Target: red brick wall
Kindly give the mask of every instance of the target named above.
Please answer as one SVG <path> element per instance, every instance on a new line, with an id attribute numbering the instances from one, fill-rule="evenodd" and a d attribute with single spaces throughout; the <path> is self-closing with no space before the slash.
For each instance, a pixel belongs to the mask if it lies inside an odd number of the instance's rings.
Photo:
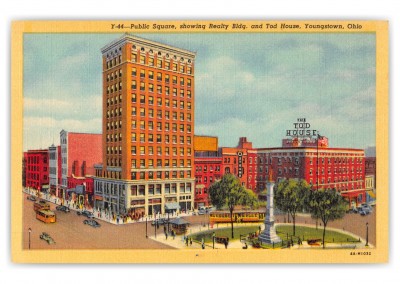
<path id="1" fill-rule="evenodd" d="M 72 167 L 74 162 L 76 161 L 76 176 L 82 176 L 82 167 L 85 160 L 86 162 L 86 175 L 95 175 L 94 163 L 95 165 L 101 163 L 102 155 L 102 135 L 100 134 L 71 133 L 68 133 L 68 176 L 72 176 Z"/>

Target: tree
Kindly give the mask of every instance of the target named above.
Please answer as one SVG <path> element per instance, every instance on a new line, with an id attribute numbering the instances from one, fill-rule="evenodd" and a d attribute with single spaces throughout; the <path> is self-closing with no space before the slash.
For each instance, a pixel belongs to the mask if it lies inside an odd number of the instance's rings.
<path id="1" fill-rule="evenodd" d="M 344 217 L 346 210 L 346 204 L 341 194 L 334 189 L 322 189 L 313 191 L 309 196 L 308 204 L 312 217 L 321 219 L 324 227 L 323 230 L 323 248 L 325 248 L 325 235 L 326 227 L 329 221 L 340 219 Z"/>
<path id="2" fill-rule="evenodd" d="M 235 206 L 240 205 L 245 205 L 253 207 L 257 203 L 257 199 L 255 194 L 250 190 L 246 189 L 240 184 L 240 180 L 232 174 L 225 174 L 222 179 L 212 184 L 209 190 L 209 194 L 211 203 L 219 209 L 227 207 L 230 213 L 231 224 L 232 238 L 234 238 L 233 221 L 233 213 Z"/>
<path id="3" fill-rule="evenodd" d="M 310 192 L 310 187 L 306 181 L 302 179 L 298 180 L 298 179 L 285 179 L 279 182 L 274 193 L 274 203 L 277 208 L 283 211 L 287 212 L 291 215 L 293 222 L 293 235 L 295 235 L 296 225 L 296 217 L 297 213 L 306 208 L 306 201 L 308 196 Z"/>

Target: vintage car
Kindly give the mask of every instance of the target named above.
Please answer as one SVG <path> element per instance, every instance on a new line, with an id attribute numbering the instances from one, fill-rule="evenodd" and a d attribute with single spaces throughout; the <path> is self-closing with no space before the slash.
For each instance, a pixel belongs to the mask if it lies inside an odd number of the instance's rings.
<path id="1" fill-rule="evenodd" d="M 41 236 L 40 234 L 40 239 L 47 241 L 48 244 L 55 244 L 55 242 L 53 238 L 47 233 L 46 232 L 42 232 Z"/>
<path id="2" fill-rule="evenodd" d="M 65 212 L 66 213 L 70 212 L 70 209 L 68 207 L 61 205 L 60 205 L 56 207 L 56 210 Z"/>
<path id="3" fill-rule="evenodd" d="M 84 220 L 83 222 L 85 225 L 89 225 L 96 228 L 101 226 L 98 222 L 93 219 L 86 219 L 88 220 Z"/>

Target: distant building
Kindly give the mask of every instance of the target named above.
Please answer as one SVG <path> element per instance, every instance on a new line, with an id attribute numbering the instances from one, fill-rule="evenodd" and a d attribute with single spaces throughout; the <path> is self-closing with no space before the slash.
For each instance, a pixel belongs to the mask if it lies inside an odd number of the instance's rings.
<path id="1" fill-rule="evenodd" d="M 80 200 L 89 200 L 89 197 L 83 197 L 79 199 L 79 195 L 88 195 L 85 193 L 77 192 L 75 187 L 69 187 L 68 180 L 71 178 L 84 178 L 95 175 L 95 164 L 100 163 L 102 155 L 102 134 L 79 133 L 69 132 L 62 130 L 60 134 L 61 164 L 61 183 L 59 186 L 59 197 L 65 199 Z M 79 204 L 83 206 L 85 204 Z"/>
<path id="2" fill-rule="evenodd" d="M 50 193 L 53 195 L 57 196 L 61 196 L 60 193 L 60 186 L 62 182 L 62 168 L 61 147 L 59 146 L 55 146 L 53 145 L 49 147 L 49 177 Z"/>
<path id="3" fill-rule="evenodd" d="M 246 137 L 241 137 L 237 147 L 221 147 L 218 151 L 211 154 L 195 153 L 196 181 L 196 204 L 206 204 L 208 188 L 217 178 L 208 171 L 211 166 L 214 170 L 217 165 L 220 170 L 219 174 L 232 173 L 240 179 L 242 185 L 258 193 L 265 189 L 269 171 L 273 169 L 273 180 L 278 181 L 285 178 L 305 179 L 315 189 L 325 189 L 332 188 L 337 190 L 346 198 L 349 203 L 358 205 L 366 200 L 365 177 L 364 165 L 365 161 L 364 150 L 347 148 L 328 148 L 328 138 L 319 135 L 318 140 L 294 141 L 283 140 L 283 147 L 275 148 L 253 148 L 252 143 L 248 141 Z"/>
<path id="4" fill-rule="evenodd" d="M 38 150 L 29 150 L 24 153 L 25 165 L 25 186 L 32 189 L 47 193 L 49 188 L 49 169 L 48 160 L 49 158 L 48 149 L 42 149 Z"/>
<path id="5" fill-rule="evenodd" d="M 370 202 L 376 199 L 376 157 L 366 157 L 365 160 L 365 175 L 366 179 L 365 182 L 365 186 L 367 194 L 367 202 Z"/>

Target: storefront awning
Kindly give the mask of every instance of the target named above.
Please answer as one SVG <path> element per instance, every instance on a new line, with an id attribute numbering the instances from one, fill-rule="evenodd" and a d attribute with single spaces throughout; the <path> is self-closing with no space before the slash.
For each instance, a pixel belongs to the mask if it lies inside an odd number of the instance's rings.
<path id="1" fill-rule="evenodd" d="M 189 222 L 182 218 L 177 217 L 179 218 L 174 219 L 171 221 L 170 222 L 171 224 L 176 225 L 183 225 L 190 224 Z"/>
<path id="2" fill-rule="evenodd" d="M 165 209 L 168 210 L 179 210 L 180 208 L 179 204 L 175 202 L 171 203 L 166 203 L 165 205 Z"/>
<path id="3" fill-rule="evenodd" d="M 366 192 L 368 193 L 367 194 L 372 198 L 376 199 L 376 194 L 371 190 Z"/>

